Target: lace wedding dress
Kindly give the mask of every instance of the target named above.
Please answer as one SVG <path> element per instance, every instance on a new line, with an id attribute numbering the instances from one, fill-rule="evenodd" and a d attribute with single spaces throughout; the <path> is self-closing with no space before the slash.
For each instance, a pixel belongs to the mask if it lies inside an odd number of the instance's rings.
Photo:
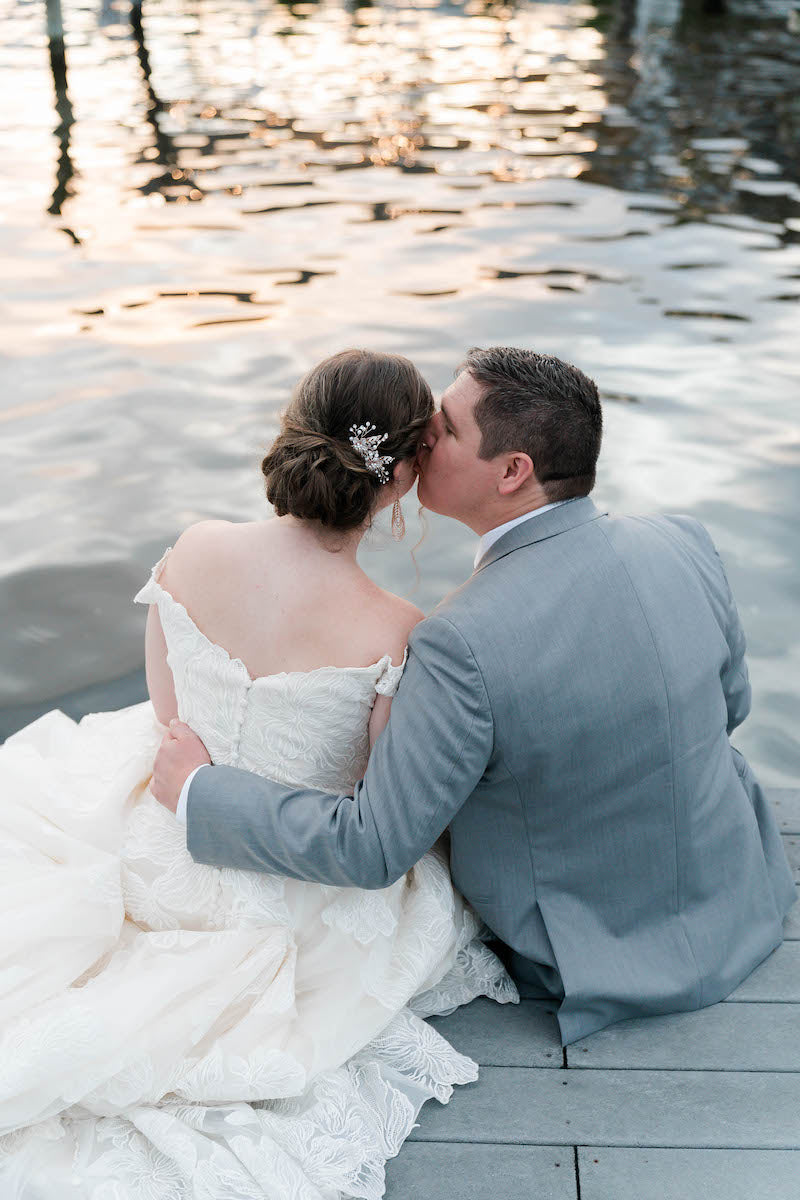
<path id="1" fill-rule="evenodd" d="M 422 1020 L 484 994 L 503 1002 L 517 1000 L 514 985 L 481 939 L 478 920 L 452 887 L 445 856 L 437 847 L 387 890 L 365 891 L 195 864 L 186 850 L 184 827 L 147 790 L 153 759 L 163 731 L 149 702 L 116 712 L 93 714 L 76 724 L 56 709 L 13 736 L 0 749 L 0 1194 L 3 1200 L 330 1200 L 383 1195 L 385 1161 L 397 1153 L 426 1099 L 449 1100 L 454 1085 L 477 1079 L 477 1068 Z M 207 639 L 158 581 L 163 558 L 136 600 L 158 605 L 181 717 L 201 736 L 213 760 L 326 791 L 348 790 L 363 773 L 368 755 L 368 720 L 376 693 L 393 694 L 402 672 L 387 655 L 374 665 L 250 677 L 243 663 Z"/>

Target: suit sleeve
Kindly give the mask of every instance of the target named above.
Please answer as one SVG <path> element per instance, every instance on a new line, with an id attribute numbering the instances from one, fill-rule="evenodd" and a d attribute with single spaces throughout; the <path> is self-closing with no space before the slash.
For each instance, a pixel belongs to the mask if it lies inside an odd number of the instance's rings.
<path id="1" fill-rule="evenodd" d="M 750 712 L 751 704 L 751 689 L 748 670 L 745 659 L 746 641 L 736 605 L 721 559 L 719 559 L 728 590 L 728 617 L 725 635 L 730 655 L 727 665 L 721 674 L 721 680 L 726 702 L 728 715 L 727 732 L 729 736 L 744 720 Z"/>
<path id="2" fill-rule="evenodd" d="M 187 845 L 194 860 L 207 864 L 267 872 L 335 885 L 376 889 L 388 886 L 413 866 L 438 838 L 479 783 L 494 747 L 492 716 L 482 675 L 464 638 L 446 617 L 434 616 L 420 623 L 410 636 L 408 664 L 393 702 L 390 721 L 374 745 L 365 777 L 350 795 L 328 794 L 300 787 L 290 787 L 236 768 L 220 766 L 198 772 L 188 793 Z"/>
<path id="3" fill-rule="evenodd" d="M 719 673 L 727 709 L 727 732 L 728 736 L 741 724 L 750 712 L 751 702 L 751 689 L 747 665 L 745 659 L 746 639 L 724 565 L 708 530 L 697 519 L 687 516 L 665 518 L 690 537 L 703 555 L 694 560 L 708 593 L 710 601 L 728 647 L 728 656 Z"/>

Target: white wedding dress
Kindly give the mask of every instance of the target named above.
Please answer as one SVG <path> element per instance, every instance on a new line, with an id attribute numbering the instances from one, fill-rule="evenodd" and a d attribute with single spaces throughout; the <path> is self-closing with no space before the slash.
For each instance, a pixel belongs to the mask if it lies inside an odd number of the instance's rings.
<path id="1" fill-rule="evenodd" d="M 10 738 L 0 749 L 0 1195 L 8 1200 L 327 1200 L 383 1195 L 385 1160 L 397 1153 L 427 1098 L 446 1102 L 455 1084 L 477 1079 L 477 1068 L 422 1020 L 484 994 L 503 1002 L 517 1000 L 515 986 L 481 939 L 478 919 L 451 886 L 445 854 L 435 848 L 398 882 L 380 892 L 343 888 L 196 864 L 186 851 L 184 827 L 147 790 L 153 759 L 163 731 L 149 702 L 115 712 L 90 715 L 77 724 L 55 709 Z M 368 755 L 368 720 L 376 693 L 393 694 L 402 672 L 387 655 L 374 665 L 250 677 L 243 663 L 207 639 L 158 581 L 163 558 L 136 600 L 158 605 L 181 716 L 203 739 L 214 762 L 240 766 L 283 782 L 346 792 L 363 773 Z"/>

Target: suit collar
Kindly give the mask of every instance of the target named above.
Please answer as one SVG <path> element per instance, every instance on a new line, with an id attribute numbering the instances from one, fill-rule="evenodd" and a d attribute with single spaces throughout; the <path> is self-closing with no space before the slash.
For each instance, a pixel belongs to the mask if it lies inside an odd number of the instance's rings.
<path id="1" fill-rule="evenodd" d="M 522 522 L 497 540 L 480 560 L 474 572 L 479 572 L 499 559 L 520 548 L 557 535 L 606 515 L 607 511 L 599 510 L 590 497 L 586 496 L 578 498 L 531 519 Z"/>

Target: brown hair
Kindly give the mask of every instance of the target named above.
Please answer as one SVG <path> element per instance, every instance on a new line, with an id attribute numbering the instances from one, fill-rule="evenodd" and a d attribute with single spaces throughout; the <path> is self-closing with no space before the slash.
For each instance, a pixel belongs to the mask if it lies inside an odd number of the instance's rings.
<path id="1" fill-rule="evenodd" d="M 495 347 L 484 350 L 474 348 L 469 351 L 463 367 L 485 390 L 475 406 L 474 416 L 481 433 L 480 458 L 489 459 L 503 453 L 518 451 L 528 454 L 532 461 L 535 475 L 550 502 L 588 495 L 594 486 L 602 436 L 602 409 L 595 383 L 577 368 L 555 357 L 517 348 Z"/>
<path id="2" fill-rule="evenodd" d="M 281 422 L 281 432 L 262 462 L 267 497 L 277 514 L 318 521 L 329 528 L 347 532 L 367 522 L 383 483 L 349 442 L 351 426 L 370 423 L 389 436 L 379 447 L 379 455 L 393 457 L 395 463 L 415 457 L 422 433 L 433 413 L 433 399 L 429 386 L 413 364 L 402 356 L 354 349 L 341 352 L 316 365 L 299 382 Z"/>

